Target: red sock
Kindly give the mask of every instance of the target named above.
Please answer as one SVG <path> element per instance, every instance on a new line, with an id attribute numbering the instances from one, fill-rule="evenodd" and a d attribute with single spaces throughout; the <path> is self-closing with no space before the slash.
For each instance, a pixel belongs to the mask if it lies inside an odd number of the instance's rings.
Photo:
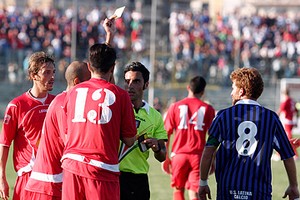
<path id="1" fill-rule="evenodd" d="M 174 191 L 173 196 L 173 200 L 185 200 L 184 195 L 184 191 L 179 190 L 175 190 L 177 191 Z"/>

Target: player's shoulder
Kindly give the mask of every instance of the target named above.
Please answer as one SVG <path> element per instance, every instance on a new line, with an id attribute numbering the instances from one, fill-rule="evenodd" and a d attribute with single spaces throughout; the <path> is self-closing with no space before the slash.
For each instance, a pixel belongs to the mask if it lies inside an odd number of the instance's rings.
<path id="1" fill-rule="evenodd" d="M 149 114 L 152 118 L 152 115 L 154 117 L 161 116 L 161 113 L 154 108 L 155 107 L 149 106 Z"/>
<path id="2" fill-rule="evenodd" d="M 12 99 L 9 103 L 10 104 L 19 104 L 19 103 L 28 101 L 30 98 L 29 97 L 29 93 L 28 95 L 26 91 L 25 93 L 23 93 L 20 95 Z"/>
<path id="3" fill-rule="evenodd" d="M 48 94 L 48 98 L 53 100 L 57 95 L 56 95 L 49 93 Z"/>

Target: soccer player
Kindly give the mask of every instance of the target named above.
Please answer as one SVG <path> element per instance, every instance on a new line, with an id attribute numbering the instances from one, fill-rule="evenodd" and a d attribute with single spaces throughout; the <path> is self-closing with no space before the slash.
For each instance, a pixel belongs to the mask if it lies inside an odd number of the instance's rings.
<path id="1" fill-rule="evenodd" d="M 17 173 L 17 179 L 14 188 L 13 200 L 17 200 L 23 198 L 25 186 L 30 175 L 37 151 L 39 142 L 41 135 L 43 122 L 49 105 L 55 96 L 48 93 L 53 89 L 55 70 L 54 60 L 50 56 L 43 52 L 37 52 L 32 54 L 29 60 L 28 75 L 28 79 L 33 81 L 33 87 L 20 96 L 12 100 L 8 105 L 6 109 L 2 127 L 2 132 L 0 136 L 0 198 L 4 199 L 8 199 L 9 195 L 9 187 L 6 178 L 6 167 L 10 145 L 14 140 L 13 155 L 13 160 L 14 168 Z"/>
<path id="2" fill-rule="evenodd" d="M 36 200 L 51 199 L 61 199 L 62 179 L 63 175 L 60 160 L 62 156 L 64 146 L 65 134 L 65 125 L 62 123 L 65 121 L 62 106 L 67 91 L 83 81 L 89 80 L 91 75 L 85 62 L 73 61 L 67 68 L 65 74 L 65 78 L 67 82 L 67 87 L 65 91 L 55 97 L 48 109 L 45 119 L 41 139 L 33 169 L 25 189 L 31 192 L 26 192 L 26 199 Z"/>
<path id="3" fill-rule="evenodd" d="M 288 89 L 286 89 L 282 91 L 283 97 L 278 110 L 277 113 L 280 117 L 281 113 L 283 116 L 283 124 L 287 135 L 289 140 L 292 140 L 292 130 L 295 125 L 294 120 L 293 122 L 294 116 L 297 116 L 298 118 L 298 111 L 296 107 L 296 103 L 294 101 L 291 97 Z M 295 155 L 295 159 L 298 159 L 298 154 L 296 149 L 294 149 Z"/>
<path id="4" fill-rule="evenodd" d="M 167 135 L 164 128 L 162 116 L 157 110 L 152 107 L 145 101 L 143 99 L 144 90 L 148 89 L 149 81 L 149 75 L 150 73 L 146 67 L 140 62 L 132 62 L 124 69 L 125 88 L 129 94 L 133 107 L 138 135 L 137 143 L 130 149 L 126 153 L 122 155 L 123 146 L 121 143 L 120 154 L 120 169 L 121 173 L 120 178 L 121 200 L 131 200 L 135 199 L 142 200 L 150 200 L 149 180 L 148 182 L 149 163 L 147 161 L 150 153 L 148 149 L 152 149 L 155 158 L 160 162 L 165 161 L 166 153 L 165 142 L 167 139 Z"/>
<path id="5" fill-rule="evenodd" d="M 89 199 L 116 200 L 120 198 L 118 152 L 121 139 L 126 145 L 131 146 L 135 142 L 137 130 L 136 131 L 134 115 L 128 92 L 109 82 L 112 78 L 116 59 L 116 53 L 114 49 L 105 44 L 93 44 L 89 50 L 89 59 L 88 66 L 91 73 L 91 79 L 75 86 L 67 93 L 63 107 L 66 114 L 67 130 L 67 138 L 62 159 L 63 176 L 62 193 L 62 199 Z"/>
<path id="6" fill-rule="evenodd" d="M 188 96 L 181 100 L 170 105 L 165 118 L 164 122 L 168 135 L 168 142 L 172 134 L 175 133 L 173 138 L 172 149 L 170 156 L 163 164 L 163 168 L 168 172 L 168 168 L 170 167 L 172 172 L 171 185 L 174 189 L 173 196 L 173 200 L 184 200 L 185 187 L 188 191 L 190 200 L 198 199 L 197 195 L 199 182 L 199 167 L 202 154 L 206 140 L 207 131 L 210 126 L 215 115 L 215 111 L 213 107 L 201 99 L 205 91 L 206 83 L 205 79 L 199 75 L 190 80 L 188 87 L 187 85 Z M 169 150 L 169 141 L 166 146 Z M 171 162 L 171 168 L 169 165 Z"/>
<path id="7" fill-rule="evenodd" d="M 65 91 L 58 95 L 56 97 L 52 102 L 48 110 L 43 128 L 43 132 L 37 155 L 32 172 L 25 189 L 30 192 L 26 192 L 26 199 L 36 200 L 51 199 L 61 199 L 62 183 L 62 179 L 63 175 L 60 161 L 63 153 L 65 137 L 65 124 L 62 123 L 65 121 L 63 111 L 61 107 L 67 92 L 76 85 L 82 82 L 90 79 L 91 75 L 90 71 L 88 69 L 87 63 L 78 61 L 73 61 L 67 68 L 65 74 L 65 78 L 67 82 L 67 87 Z M 113 36 L 114 26 L 114 19 L 105 19 L 103 25 L 106 31 L 106 41 L 109 45 Z"/>
<path id="8" fill-rule="evenodd" d="M 260 200 L 271 200 L 272 196 L 272 190 L 271 181 L 272 177 L 271 166 L 271 156 L 274 148 L 281 155 L 289 180 L 289 185 L 285 192 L 283 198 L 289 196 L 289 200 L 299 198 L 299 194 L 295 162 L 293 158 L 294 153 L 283 127 L 276 113 L 260 105 L 257 101 L 264 89 L 264 84 L 261 76 L 257 69 L 253 68 L 239 68 L 231 73 L 230 78 L 232 81 L 232 90 L 231 94 L 233 106 L 219 111 L 209 130 L 209 136 L 203 154 L 200 166 L 200 179 L 199 196 L 201 200 L 211 198 L 210 190 L 207 181 L 213 155 L 217 149 L 216 160 L 216 169 L 215 174 L 217 185 L 217 200 L 237 199 Z"/>

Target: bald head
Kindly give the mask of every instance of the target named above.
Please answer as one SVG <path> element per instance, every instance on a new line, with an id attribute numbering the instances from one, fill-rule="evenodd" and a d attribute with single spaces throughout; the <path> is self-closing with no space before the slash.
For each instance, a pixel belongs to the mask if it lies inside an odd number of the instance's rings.
<path id="1" fill-rule="evenodd" d="M 88 69 L 87 63 L 79 61 L 73 61 L 67 68 L 65 74 L 65 78 L 67 82 L 67 88 L 69 89 L 77 84 L 90 79 L 91 75 L 89 70 Z"/>

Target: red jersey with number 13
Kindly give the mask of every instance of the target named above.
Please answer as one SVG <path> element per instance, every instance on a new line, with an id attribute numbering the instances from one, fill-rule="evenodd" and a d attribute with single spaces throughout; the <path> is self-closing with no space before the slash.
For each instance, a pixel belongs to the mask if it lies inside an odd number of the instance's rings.
<path id="1" fill-rule="evenodd" d="M 84 156 L 87 163 L 91 159 L 110 165 L 118 165 L 118 153 L 120 138 L 126 138 L 134 137 L 136 134 L 135 120 L 132 105 L 128 93 L 124 90 L 117 86 L 102 79 L 93 78 L 88 81 L 78 84 L 71 90 L 67 94 L 64 108 L 67 115 L 67 139 L 64 154 L 74 154 Z M 99 178 L 98 171 L 103 170 L 96 167 L 92 174 L 79 168 L 81 164 L 77 162 L 78 168 L 71 167 L 71 160 L 66 158 L 63 162 L 63 168 L 71 172 L 88 178 L 101 179 L 101 174 Z M 91 168 L 91 165 L 84 165 L 88 168 Z"/>

